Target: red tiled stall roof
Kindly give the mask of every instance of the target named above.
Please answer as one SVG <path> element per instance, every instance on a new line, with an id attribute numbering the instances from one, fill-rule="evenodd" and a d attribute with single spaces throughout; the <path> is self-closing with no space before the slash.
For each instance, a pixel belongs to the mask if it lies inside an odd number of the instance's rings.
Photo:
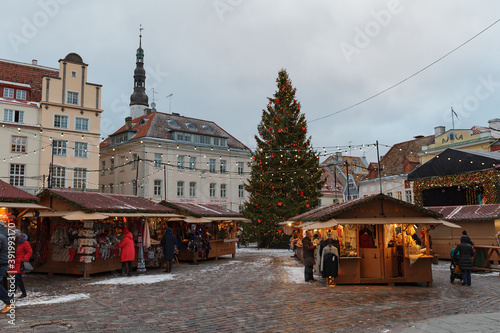
<path id="1" fill-rule="evenodd" d="M 243 217 L 242 214 L 225 208 L 219 205 L 214 204 L 200 203 L 192 203 L 169 201 L 162 201 L 160 204 L 191 216 L 198 217 Z"/>
<path id="2" fill-rule="evenodd" d="M 71 204 L 76 206 L 85 212 L 105 212 L 142 213 L 172 213 L 174 210 L 146 199 L 142 197 L 129 195 L 110 194 L 95 192 L 87 192 L 56 189 L 47 189 L 38 195 L 40 197 L 47 195 L 59 198 Z"/>
<path id="3" fill-rule="evenodd" d="M 434 217 L 442 217 L 439 213 L 393 198 L 381 193 L 348 201 L 339 204 L 335 204 L 318 208 L 292 218 L 289 220 L 296 221 L 325 221 L 337 217 L 343 213 L 349 211 L 376 200 L 384 200 L 391 201 L 399 205 L 408 207 Z"/>
<path id="4" fill-rule="evenodd" d="M 35 203 L 39 203 L 41 199 L 20 189 L 1 180 L 0 181 L 0 202 L 12 202 Z"/>
<path id="5" fill-rule="evenodd" d="M 486 204 L 484 205 L 474 205 L 452 206 L 442 206 L 426 207 L 428 209 L 442 214 L 444 217 L 443 219 L 450 221 L 460 221 L 483 220 L 492 220 L 500 218 L 500 204 Z"/>

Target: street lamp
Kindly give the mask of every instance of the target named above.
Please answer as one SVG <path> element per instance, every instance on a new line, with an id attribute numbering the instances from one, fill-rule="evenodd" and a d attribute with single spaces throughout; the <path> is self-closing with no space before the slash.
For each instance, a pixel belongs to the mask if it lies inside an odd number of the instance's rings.
<path id="1" fill-rule="evenodd" d="M 168 98 L 169 98 L 169 113 L 171 113 L 171 102 L 172 98 L 171 98 L 173 95 L 173 93 L 172 93 L 167 96 L 165 97 Z"/>
<path id="2" fill-rule="evenodd" d="M 49 172 L 48 187 L 48 188 L 52 188 L 53 180 L 53 170 L 54 154 L 53 141 L 51 136 L 50 140 L 51 138 L 51 160 Z"/>

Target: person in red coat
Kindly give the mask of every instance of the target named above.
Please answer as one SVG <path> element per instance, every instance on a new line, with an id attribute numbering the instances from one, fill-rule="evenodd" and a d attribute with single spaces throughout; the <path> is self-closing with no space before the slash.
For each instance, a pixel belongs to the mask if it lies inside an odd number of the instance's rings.
<path id="1" fill-rule="evenodd" d="M 123 239 L 118 245 L 121 249 L 121 257 L 122 267 L 121 276 L 125 276 L 126 266 L 128 264 L 128 276 L 131 276 L 132 268 L 132 262 L 135 258 L 135 247 L 132 234 L 125 225 L 123 229 Z"/>
<path id="2" fill-rule="evenodd" d="M 14 274 L 15 280 L 16 292 L 18 288 L 22 291 L 22 295 L 17 298 L 25 298 L 27 295 L 22 276 L 24 274 L 21 270 L 21 263 L 25 261 L 28 262 L 31 257 L 33 252 L 31 246 L 27 240 L 28 238 L 26 234 L 20 232 L 20 230 L 15 230 L 16 237 L 18 238 L 15 261 L 15 268 L 12 274 Z"/>

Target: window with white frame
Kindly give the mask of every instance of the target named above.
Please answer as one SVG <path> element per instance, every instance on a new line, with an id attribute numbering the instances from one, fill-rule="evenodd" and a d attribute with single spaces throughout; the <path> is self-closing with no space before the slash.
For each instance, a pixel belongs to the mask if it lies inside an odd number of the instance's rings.
<path id="1" fill-rule="evenodd" d="M 27 92 L 24 90 L 17 89 L 16 92 L 16 99 L 21 100 L 26 100 L 27 98 Z"/>
<path id="2" fill-rule="evenodd" d="M 189 169 L 191 170 L 195 170 L 196 168 L 196 157 L 190 157 L 189 162 Z"/>
<path id="3" fill-rule="evenodd" d="M 56 128 L 68 128 L 68 116 L 64 115 L 54 115 L 54 125 L 52 125 Z"/>
<path id="4" fill-rule="evenodd" d="M 412 191 L 410 190 L 405 190 L 405 201 L 411 203 L 412 203 Z"/>
<path id="5" fill-rule="evenodd" d="M 212 198 L 216 198 L 216 183 L 210 183 L 209 186 L 209 197 Z"/>
<path id="6" fill-rule="evenodd" d="M 156 196 L 161 196 L 162 194 L 162 180 L 154 180 L 153 189 L 153 195 Z"/>
<path id="7" fill-rule="evenodd" d="M 79 92 L 67 91 L 67 98 L 66 103 L 69 104 L 78 105 L 79 99 Z"/>
<path id="8" fill-rule="evenodd" d="M 52 140 L 52 154 L 55 156 L 67 156 L 67 141 L 65 140 Z"/>
<path id="9" fill-rule="evenodd" d="M 241 198 L 239 199 L 244 198 L 244 185 L 240 184 L 239 186 L 238 184 L 238 197 Z"/>
<path id="10" fill-rule="evenodd" d="M 184 168 L 184 156 L 182 155 L 178 155 L 177 158 L 177 170 L 183 170 Z"/>
<path id="11" fill-rule="evenodd" d="M 27 137 L 17 136 L 12 136 L 11 141 L 11 152 L 26 152 L 26 149 Z"/>
<path id="12" fill-rule="evenodd" d="M 87 169 L 85 168 L 79 168 L 75 167 L 73 170 L 73 188 L 81 189 L 85 189 L 86 188 L 87 178 Z"/>
<path id="13" fill-rule="evenodd" d="M 14 89 L 10 88 L 4 88 L 3 91 L 3 97 L 12 98 L 14 98 Z"/>
<path id="14" fill-rule="evenodd" d="M 10 166 L 9 183 L 14 186 L 24 186 L 25 172 L 25 165 L 23 164 L 10 164 Z"/>
<path id="15" fill-rule="evenodd" d="M 114 192 L 114 185 L 115 184 L 111 183 L 109 185 L 109 193 L 113 194 Z"/>
<path id="16" fill-rule="evenodd" d="M 400 191 L 396 191 L 396 197 L 398 200 L 402 200 L 402 192 Z"/>
<path id="17" fill-rule="evenodd" d="M 105 175 L 106 165 L 106 163 L 103 159 L 101 162 L 101 175 Z"/>
<path id="18" fill-rule="evenodd" d="M 88 143 L 84 142 L 75 142 L 74 145 L 74 157 L 87 158 L 88 156 Z"/>
<path id="19" fill-rule="evenodd" d="M 220 173 L 226 173 L 227 169 L 226 171 L 226 160 L 220 160 Z"/>
<path id="20" fill-rule="evenodd" d="M 210 159 L 209 162 L 209 172 L 214 173 L 216 172 L 216 160 L 214 159 Z"/>
<path id="21" fill-rule="evenodd" d="M 227 196 L 227 184 L 221 184 L 220 187 L 220 197 L 222 198 L 226 198 Z"/>
<path id="22" fill-rule="evenodd" d="M 162 154 L 160 153 L 155 153 L 154 156 L 154 167 L 157 168 L 161 168 L 162 166 Z"/>
<path id="23" fill-rule="evenodd" d="M 184 181 L 178 181 L 177 184 L 177 197 L 184 197 Z"/>
<path id="24" fill-rule="evenodd" d="M 19 123 L 23 123 L 24 117 L 24 111 L 12 110 L 8 109 L 4 109 L 4 121 Z"/>
<path id="25" fill-rule="evenodd" d="M 85 131 L 89 131 L 89 119 L 87 118 L 76 117 L 75 120 L 75 130 Z"/>
<path id="26" fill-rule="evenodd" d="M 189 197 L 193 198 L 196 197 L 196 191 L 197 183 L 195 182 L 190 182 L 189 185 Z"/>
<path id="27" fill-rule="evenodd" d="M 109 172 L 110 174 L 114 173 L 114 168 L 115 164 L 114 163 L 114 159 L 112 159 L 114 158 L 110 159 L 110 167 Z"/>
<path id="28" fill-rule="evenodd" d="M 64 188 L 66 185 L 66 167 L 60 166 L 54 166 L 53 168 L 52 183 L 52 187 L 59 188 Z"/>
<path id="29" fill-rule="evenodd" d="M 238 175 L 243 175 L 244 171 L 244 162 L 238 162 L 237 165 L 237 171 Z"/>
<path id="30" fill-rule="evenodd" d="M 191 134 L 189 133 L 184 133 L 184 141 L 187 142 L 191 142 Z"/>

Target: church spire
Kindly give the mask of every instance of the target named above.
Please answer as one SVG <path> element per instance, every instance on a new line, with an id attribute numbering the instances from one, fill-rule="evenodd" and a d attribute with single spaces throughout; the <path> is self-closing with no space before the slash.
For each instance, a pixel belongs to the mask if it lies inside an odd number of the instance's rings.
<path id="1" fill-rule="evenodd" d="M 148 101 L 148 97 L 146 93 L 145 88 L 146 73 L 144 69 L 144 51 L 142 48 L 142 25 L 140 25 L 140 36 L 139 47 L 136 53 L 136 67 L 134 71 L 134 90 L 131 96 L 130 101 L 130 110 L 132 118 L 136 118 L 144 115 L 144 109 L 149 106 Z"/>

